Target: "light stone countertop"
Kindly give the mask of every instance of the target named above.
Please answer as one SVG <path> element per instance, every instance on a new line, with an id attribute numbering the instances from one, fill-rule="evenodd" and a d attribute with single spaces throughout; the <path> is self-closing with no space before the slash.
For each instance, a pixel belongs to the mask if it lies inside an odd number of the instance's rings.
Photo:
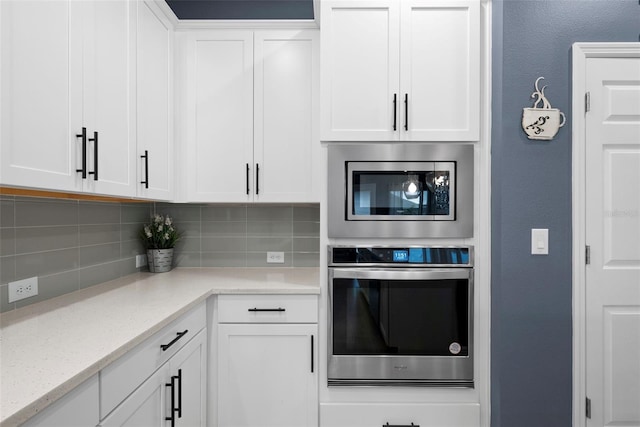
<path id="1" fill-rule="evenodd" d="M 214 294 L 320 294 L 319 268 L 178 268 L 166 273 L 138 273 L 35 304 L 0 315 L 0 427 L 19 425 L 55 401 L 156 332 Z"/>

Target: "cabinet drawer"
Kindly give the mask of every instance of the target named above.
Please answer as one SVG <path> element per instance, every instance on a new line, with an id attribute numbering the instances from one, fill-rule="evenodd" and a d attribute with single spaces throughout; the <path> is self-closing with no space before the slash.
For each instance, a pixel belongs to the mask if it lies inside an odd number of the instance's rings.
<path id="1" fill-rule="evenodd" d="M 103 419 L 107 415 L 163 364 L 205 327 L 206 323 L 206 309 L 204 303 L 197 307 L 176 320 L 130 351 L 100 372 L 100 418 Z"/>
<path id="2" fill-rule="evenodd" d="M 317 323 L 318 318 L 317 295 L 219 295 L 218 300 L 218 322 L 223 323 Z"/>
<path id="3" fill-rule="evenodd" d="M 476 403 L 444 403 L 422 404 L 359 404 L 337 403 L 333 404 L 320 404 L 321 427 L 384 427 L 388 423 L 392 426 L 408 426 L 412 425 L 423 427 L 480 427 L 480 405 Z"/>

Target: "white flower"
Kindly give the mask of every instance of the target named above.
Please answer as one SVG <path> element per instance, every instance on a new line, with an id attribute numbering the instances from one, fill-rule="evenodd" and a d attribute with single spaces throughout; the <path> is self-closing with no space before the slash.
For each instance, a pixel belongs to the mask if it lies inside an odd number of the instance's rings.
<path id="1" fill-rule="evenodd" d="M 154 219 L 154 223 L 159 224 L 161 224 L 164 220 L 162 216 L 158 214 L 155 214 Z"/>
<path id="2" fill-rule="evenodd" d="M 165 225 L 170 226 L 171 226 L 172 222 L 171 218 L 168 215 L 165 220 Z"/>
<path id="3" fill-rule="evenodd" d="M 166 233 L 164 235 L 164 240 L 169 240 L 169 235 L 170 234 Z"/>
<path id="4" fill-rule="evenodd" d="M 163 230 L 163 226 L 161 223 L 159 226 L 158 224 L 157 230 L 158 232 L 162 232 Z"/>
<path id="5" fill-rule="evenodd" d="M 152 234 L 150 228 L 148 226 L 144 226 L 144 232 L 147 238 L 151 238 L 152 236 Z"/>

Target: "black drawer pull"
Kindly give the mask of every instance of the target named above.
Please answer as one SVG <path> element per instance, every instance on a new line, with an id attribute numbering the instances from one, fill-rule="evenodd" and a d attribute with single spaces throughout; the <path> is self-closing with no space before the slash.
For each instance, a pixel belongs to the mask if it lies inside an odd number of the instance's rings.
<path id="1" fill-rule="evenodd" d="M 415 425 L 413 422 L 409 425 L 391 425 L 387 422 L 386 424 L 381 427 L 420 427 L 419 425 Z"/>
<path id="2" fill-rule="evenodd" d="M 251 308 L 247 310 L 250 312 L 284 312 L 287 310 L 284 308 Z"/>
<path id="3" fill-rule="evenodd" d="M 162 351 L 165 351 L 178 341 L 181 338 L 186 334 L 187 334 L 188 330 L 184 330 L 183 332 L 178 332 L 176 337 L 170 342 L 167 344 L 162 344 L 161 347 Z"/>
<path id="4" fill-rule="evenodd" d="M 98 181 L 98 154 L 99 156 L 98 147 L 98 132 L 94 130 L 94 136 L 93 138 L 89 138 L 88 141 L 90 141 L 94 143 L 94 171 L 92 172 L 88 172 L 89 175 L 93 175 L 95 181 Z"/>
<path id="5" fill-rule="evenodd" d="M 149 172 L 149 159 L 148 150 L 145 150 L 145 154 L 140 156 L 140 157 L 145 159 L 145 177 L 144 181 L 139 182 L 145 185 L 145 188 L 149 189 L 149 180 L 148 176 Z"/>
<path id="6" fill-rule="evenodd" d="M 175 414 L 176 410 L 175 405 L 175 390 L 176 386 L 175 381 L 178 377 L 176 376 L 172 376 L 171 378 L 171 382 L 166 384 L 165 383 L 166 387 L 170 387 L 171 389 L 171 403 L 170 412 L 171 416 L 165 417 L 165 421 L 171 421 L 171 427 L 175 427 Z"/>
<path id="7" fill-rule="evenodd" d="M 87 138 L 86 127 L 82 127 L 82 134 L 76 134 L 76 138 L 81 138 L 82 148 L 82 169 L 76 169 L 76 172 L 82 174 L 82 179 L 86 179 L 87 175 L 87 163 L 86 159 L 87 149 Z"/>

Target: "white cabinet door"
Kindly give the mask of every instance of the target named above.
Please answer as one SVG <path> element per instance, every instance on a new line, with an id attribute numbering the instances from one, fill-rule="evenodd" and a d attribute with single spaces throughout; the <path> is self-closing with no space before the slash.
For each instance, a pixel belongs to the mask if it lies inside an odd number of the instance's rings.
<path id="1" fill-rule="evenodd" d="M 99 424 L 103 427 L 122 427 L 126 426 L 133 427 L 162 427 L 166 426 L 165 419 L 171 415 L 167 402 L 168 397 L 167 393 L 171 392 L 167 379 L 170 378 L 168 364 L 165 364 L 150 377 Z"/>
<path id="2" fill-rule="evenodd" d="M 82 63 L 81 50 L 78 45 L 82 40 L 81 3 L 64 1 L 8 1 L 0 1 L 1 36 L 1 84 L 0 89 L 1 133 L 0 180 L 1 184 L 73 191 L 82 189 L 81 177 L 75 172 L 81 163 L 76 135 L 80 130 L 76 125 L 81 119 L 82 88 L 78 84 L 82 79 Z"/>
<path id="3" fill-rule="evenodd" d="M 480 49 L 479 2 L 472 0 L 405 0 L 400 2 L 401 12 L 400 91 L 402 99 L 401 108 L 402 125 L 401 140 L 456 141 L 477 140 L 479 136 L 479 104 L 480 74 L 479 57 Z"/>
<path id="4" fill-rule="evenodd" d="M 137 152 L 136 161 L 138 166 L 137 193 L 139 197 L 167 200 L 173 199 L 173 178 L 174 174 L 172 124 L 172 53 L 173 45 L 172 30 L 170 24 L 158 14 L 153 4 L 140 0 L 137 4 L 137 77 L 136 83 L 137 97 Z"/>
<path id="5" fill-rule="evenodd" d="M 399 9 L 397 1 L 351 1 L 322 2 L 321 61 L 321 88 L 322 94 L 321 123 L 321 139 L 329 141 L 364 140 L 372 141 L 397 139 L 400 130 L 399 103 Z"/>
<path id="6" fill-rule="evenodd" d="M 327 141 L 472 141 L 479 139 L 480 37 L 480 9 L 478 0 L 395 0 L 345 1 L 323 1 L 321 6 L 322 22 L 321 139 Z"/>
<path id="7" fill-rule="evenodd" d="M 220 324 L 218 330 L 218 427 L 301 427 L 318 425 L 317 366 L 317 324 Z"/>
<path id="8" fill-rule="evenodd" d="M 320 145 L 317 132 L 316 119 L 318 111 L 318 32 L 313 30 L 300 31 L 263 31 L 255 33 L 254 51 L 254 148 L 255 184 L 253 194 L 255 202 L 319 202 L 319 162 Z"/>
<path id="9" fill-rule="evenodd" d="M 199 333 L 177 353 L 172 358 L 169 363 L 169 372 L 171 376 L 178 376 L 178 383 L 179 391 L 175 391 L 181 397 L 176 404 L 180 411 L 176 413 L 175 426 L 194 427 L 206 427 L 206 400 L 207 376 L 206 329 Z"/>
<path id="10" fill-rule="evenodd" d="M 84 71 L 83 76 L 84 97 L 82 126 L 87 127 L 87 161 L 88 175 L 84 183 L 84 191 L 121 196 L 135 196 L 136 164 L 135 159 L 134 106 L 135 98 L 134 84 L 135 68 L 135 3 L 124 0 L 97 0 L 89 2 L 80 2 L 84 9 L 83 56 Z"/>
<path id="11" fill-rule="evenodd" d="M 96 426 L 99 420 L 98 375 L 94 375 L 58 401 L 51 405 L 22 425 L 22 427 L 85 427 Z"/>
<path id="12" fill-rule="evenodd" d="M 187 197 L 189 201 L 224 202 L 245 202 L 250 200 L 253 189 L 253 115 L 253 33 L 248 31 L 219 31 L 190 34 L 187 41 L 186 54 L 188 63 L 186 79 L 187 91 L 186 151 Z"/>

